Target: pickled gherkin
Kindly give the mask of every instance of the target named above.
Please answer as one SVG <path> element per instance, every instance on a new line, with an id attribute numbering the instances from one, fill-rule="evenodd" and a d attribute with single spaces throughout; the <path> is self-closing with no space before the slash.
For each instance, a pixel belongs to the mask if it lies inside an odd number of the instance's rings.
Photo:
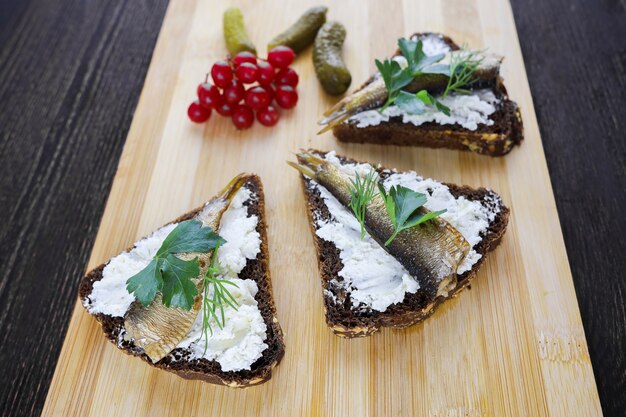
<path id="1" fill-rule="evenodd" d="M 335 95 L 343 94 L 349 87 L 351 83 L 351 75 L 344 62 L 342 56 L 342 48 L 346 35 L 346 31 L 343 25 L 338 22 L 331 21 L 324 24 L 317 34 L 314 45 L 313 56 L 313 62 L 316 74 L 323 88 L 328 94 Z"/>
<path id="2" fill-rule="evenodd" d="M 231 7 L 224 12 L 223 19 L 223 31 L 226 44 L 229 53 L 233 56 L 242 51 L 249 51 L 256 55 L 256 49 L 254 45 L 247 35 L 244 26 L 243 15 L 240 9 L 235 7 Z"/>
<path id="3" fill-rule="evenodd" d="M 297 54 L 314 42 L 316 35 L 326 20 L 327 7 L 319 6 L 307 10 L 295 23 L 283 32 L 275 37 L 268 45 L 268 51 L 277 46 L 288 46 Z"/>

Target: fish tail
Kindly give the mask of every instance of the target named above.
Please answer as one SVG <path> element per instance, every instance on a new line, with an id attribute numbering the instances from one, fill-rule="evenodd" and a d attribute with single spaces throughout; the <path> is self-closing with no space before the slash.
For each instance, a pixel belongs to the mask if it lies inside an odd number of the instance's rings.
<path id="1" fill-rule="evenodd" d="M 383 104 L 388 96 L 387 90 L 381 77 L 377 76 L 364 87 L 345 97 L 329 109 L 323 115 L 324 117 L 317 123 L 325 126 L 318 134 L 324 132 L 341 123 L 357 112 L 369 109 Z"/>
<path id="2" fill-rule="evenodd" d="M 317 171 L 321 170 L 321 166 L 326 164 L 326 161 L 308 150 L 301 150 L 297 155 L 298 160 L 302 163 L 305 163 L 308 167 L 313 168 Z"/>
<path id="3" fill-rule="evenodd" d="M 244 173 L 240 173 L 240 174 L 233 178 L 224 188 L 218 195 L 219 197 L 229 201 L 250 178 L 251 174 Z"/>
<path id="4" fill-rule="evenodd" d="M 349 95 L 351 96 L 344 97 L 323 113 L 323 115 L 327 118 L 333 114 L 336 113 L 345 112 L 346 110 L 346 106 L 349 101 L 355 95 L 353 94 Z M 321 120 L 320 123 L 321 125 Z"/>
<path id="5" fill-rule="evenodd" d="M 289 161 L 287 161 L 287 164 L 292 167 L 296 169 L 303 175 L 310 178 L 315 179 L 315 172 L 309 168 L 305 166 Z"/>
<path id="6" fill-rule="evenodd" d="M 328 117 L 322 119 L 317 123 L 324 126 L 321 130 L 316 133 L 321 134 L 332 129 L 332 128 L 348 119 L 351 115 L 345 110 L 340 113 L 336 113 Z"/>
<path id="7" fill-rule="evenodd" d="M 324 170 L 328 162 L 311 152 L 307 150 L 302 150 L 296 154 L 297 160 L 298 158 L 298 163 L 288 162 L 288 164 L 296 169 L 306 176 L 315 179 L 319 176 L 317 175 Z"/>

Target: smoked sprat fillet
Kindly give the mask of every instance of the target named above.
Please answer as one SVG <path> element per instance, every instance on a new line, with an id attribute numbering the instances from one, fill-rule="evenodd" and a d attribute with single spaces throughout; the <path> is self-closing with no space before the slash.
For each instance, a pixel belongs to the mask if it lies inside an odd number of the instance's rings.
<path id="1" fill-rule="evenodd" d="M 373 239 L 378 242 L 391 254 L 414 276 L 419 276 L 433 294 L 440 291 L 445 291 L 451 278 L 455 279 L 458 265 L 466 256 L 469 250 L 469 245 L 462 235 L 441 217 L 436 218 L 419 226 L 404 230 L 387 247 L 384 243 L 392 234 L 394 229 L 386 210 L 380 193 L 368 203 L 365 218 L 365 225 Z M 314 179 L 327 189 L 345 206 L 349 207 L 351 196 L 349 191 L 350 181 L 355 177 L 342 171 L 331 163 L 308 151 L 304 151 L 297 154 L 299 166 L 311 170 Z"/>
<path id="2" fill-rule="evenodd" d="M 468 287 L 489 252 L 495 249 L 501 240 L 508 222 L 509 210 L 498 195 L 489 189 L 446 184 L 420 177 L 413 172 L 401 172 L 380 167 L 375 168 L 381 182 L 387 187 L 392 184 L 408 185 L 421 184 L 422 188 L 417 192 L 430 193 L 428 201 L 440 205 L 437 210 L 443 209 L 446 204 L 451 205 L 441 217 L 455 223 L 468 219 L 468 224 L 458 228 L 467 236 L 472 247 L 455 274 L 446 284 L 433 288 L 428 278 L 417 276 L 411 277 L 408 268 L 401 268 L 406 264 L 369 233 L 364 241 L 359 240 L 358 223 L 343 201 L 319 182 L 307 175 L 302 175 L 304 193 L 307 203 L 309 219 L 317 253 L 327 324 L 336 335 L 348 338 L 368 336 L 384 327 L 404 328 L 422 321 L 432 314 L 441 303 L 459 294 L 462 289 Z M 327 152 L 308 150 L 299 154 L 300 163 L 311 155 L 345 171 L 346 167 L 357 170 L 373 166 Z M 359 259 L 363 255 L 358 253 L 350 258 L 345 254 L 354 254 L 356 249 L 367 245 L 371 246 L 377 262 L 370 265 L 371 259 Z M 392 278 L 383 275 L 391 270 L 389 265 L 394 266 L 399 273 L 395 278 L 398 291 L 391 293 Z M 338 240 L 337 235 L 347 231 L 353 234 Z M 393 258 L 382 263 L 379 259 L 389 255 Z M 367 277 L 349 276 L 350 273 L 371 275 Z M 329 233 L 324 229 L 338 225 Z M 379 292 L 372 290 L 377 287 L 383 288 Z M 477 215 L 472 215 L 471 210 L 475 210 Z"/>
<path id="3" fill-rule="evenodd" d="M 156 299 L 148 306 L 144 306 L 139 303 L 135 302 L 125 316 L 124 326 L 128 336 L 133 339 L 135 344 L 142 348 L 153 362 L 159 361 L 176 347 L 185 337 L 191 328 L 202 306 L 201 296 L 197 295 L 190 310 L 168 307 L 163 304 L 161 295 L 157 294 Z M 218 230 L 223 213 L 227 210 L 233 197 L 246 182 L 249 178 L 243 174 L 234 178 L 224 189 L 221 193 L 210 200 L 203 208 L 203 223 L 213 230 Z M 191 256 L 197 257 L 200 261 L 200 274 L 205 274 L 214 251 L 206 253 L 195 253 Z M 198 290 L 202 289 L 198 284 Z"/>
<path id="4" fill-rule="evenodd" d="M 378 94 L 382 80 L 378 73 L 374 75 L 353 93 L 325 112 L 324 116 L 320 122 L 325 130 L 332 128 L 334 136 L 341 142 L 370 143 L 403 146 L 416 146 L 434 148 L 444 148 L 468 151 L 491 156 L 502 156 L 508 153 L 516 146 L 520 145 L 523 139 L 523 125 L 520 110 L 516 102 L 510 100 L 503 79 L 499 74 L 499 62 L 486 50 L 487 57 L 484 62 L 485 71 L 478 74 L 477 80 L 470 86 L 470 95 L 488 96 L 494 106 L 493 111 L 488 117 L 490 124 L 479 124 L 470 129 L 458 124 L 441 124 L 435 121 L 429 121 L 416 125 L 404 121 L 403 116 L 393 115 L 378 123 L 367 123 L 365 127 L 351 116 L 357 117 L 356 108 L 372 112 L 379 112 L 368 102 L 377 103 L 386 96 Z M 413 34 L 410 38 L 435 41 L 449 49 L 452 55 L 461 48 L 453 40 L 442 34 L 426 32 Z M 396 56 L 401 52 L 395 51 Z"/>
<path id="5" fill-rule="evenodd" d="M 269 252 L 268 248 L 263 187 L 259 177 L 252 174 L 243 174 L 238 178 L 243 178 L 239 192 L 245 192 L 247 199 L 239 201 L 237 208 L 232 208 L 248 217 L 243 220 L 256 219 L 253 232 L 257 234 L 260 241 L 256 255 L 246 259 L 237 277 L 243 295 L 243 287 L 255 289 L 239 307 L 242 311 L 256 306 L 260 314 L 258 324 L 264 328 L 265 337 L 263 341 L 265 347 L 258 358 L 247 369 L 233 370 L 224 370 L 224 365 L 217 359 L 208 359 L 201 357 L 203 349 L 197 349 L 194 356 L 193 344 L 184 343 L 172 350 L 154 363 L 144 350 L 133 341 L 125 328 L 125 319 L 132 306 L 124 315 L 110 314 L 94 311 L 94 302 L 91 297 L 94 293 L 94 286 L 103 279 L 103 272 L 111 260 L 106 262 L 87 273 L 80 283 L 79 296 L 84 306 L 101 324 L 106 338 L 126 353 L 140 358 L 156 368 L 168 371 L 187 379 L 196 379 L 211 383 L 236 387 L 244 387 L 261 384 L 271 378 L 273 368 L 278 365 L 284 354 L 283 333 L 278 321 L 272 291 L 269 267 Z M 206 204 L 179 217 L 158 230 L 162 229 L 187 220 L 197 219 L 212 212 Z M 230 207 L 223 215 L 221 227 L 224 228 Z M 236 314 L 228 319 L 233 326 L 237 325 Z M 214 325 L 212 330 L 216 332 L 220 329 Z M 223 245 L 217 252 L 219 258 L 220 250 L 225 249 Z M 125 252 L 129 252 L 138 246 L 134 246 Z M 136 243 L 149 239 L 151 235 Z M 139 303 L 134 301 L 132 307 Z"/>

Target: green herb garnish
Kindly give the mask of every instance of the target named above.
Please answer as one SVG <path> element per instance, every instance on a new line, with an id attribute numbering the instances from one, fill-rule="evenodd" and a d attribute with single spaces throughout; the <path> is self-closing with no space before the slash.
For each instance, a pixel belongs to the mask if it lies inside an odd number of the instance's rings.
<path id="1" fill-rule="evenodd" d="M 415 94 L 415 97 L 420 100 L 423 104 L 436 107 L 440 111 L 446 115 L 450 117 L 450 109 L 425 90 L 421 90 Z"/>
<path id="2" fill-rule="evenodd" d="M 442 94 L 443 99 L 451 92 L 464 93 L 470 92 L 464 87 L 475 81 L 474 74 L 481 61 L 474 52 L 465 49 L 452 55 L 450 65 L 439 64 L 446 54 L 439 54 L 428 57 L 423 51 L 423 45 L 421 40 L 413 41 L 402 38 L 398 40 L 399 50 L 407 62 L 407 68 L 402 68 L 396 60 L 387 59 L 383 61 L 375 60 L 376 65 L 382 77 L 388 92 L 388 99 L 378 111 L 383 112 L 388 106 L 394 103 L 404 110 L 411 114 L 422 114 L 425 110 L 425 106 L 433 106 L 446 115 L 450 116 L 450 109 L 425 90 L 421 90 L 415 94 L 401 90 L 411 83 L 415 78 L 429 74 L 441 74 L 448 77 L 448 82 Z"/>
<path id="3" fill-rule="evenodd" d="M 384 202 L 386 210 L 394 227 L 394 232 L 385 243 L 385 247 L 389 245 L 401 231 L 414 227 L 426 221 L 437 217 L 447 210 L 423 212 L 420 208 L 428 201 L 426 195 L 399 185 L 391 187 L 388 194 L 381 184 L 379 184 L 379 190 Z"/>
<path id="4" fill-rule="evenodd" d="M 419 39 L 416 41 L 400 38 L 398 41 L 398 46 L 402 54 L 407 61 L 408 66 L 406 68 L 413 78 L 423 74 L 441 74 L 448 75 L 449 68 L 445 65 L 433 65 L 439 62 L 445 57 L 444 53 L 431 56 L 427 56 L 423 51 L 423 42 Z"/>
<path id="5" fill-rule="evenodd" d="M 378 183 L 376 171 L 373 169 L 363 177 L 357 173 L 354 179 L 350 179 L 351 184 L 348 188 L 351 198 L 349 206 L 355 215 L 361 226 L 361 239 L 363 239 L 365 235 L 365 217 L 367 205 L 375 196 L 377 185 Z"/>
<path id="6" fill-rule="evenodd" d="M 210 318 L 213 317 L 218 327 L 222 330 L 225 323 L 225 316 L 224 305 L 230 306 L 235 310 L 237 310 L 238 305 L 236 300 L 226 287 L 228 285 L 238 288 L 237 284 L 231 281 L 224 279 L 219 279 L 219 276 L 223 275 L 224 271 L 219 263 L 216 262 L 217 254 L 219 247 L 219 242 L 215 249 L 209 266 L 203 278 L 203 323 L 202 332 L 207 342 L 205 345 L 205 354 L 208 345 L 209 331 L 212 336 L 213 332 L 210 322 Z M 210 298 L 210 288 L 213 287 L 213 296 Z M 216 314 L 218 309 L 220 310 L 220 315 Z"/>
<path id="7" fill-rule="evenodd" d="M 425 105 L 430 104 L 421 99 L 421 96 L 416 99 L 416 95 L 405 91 L 401 91 L 393 103 L 410 114 L 422 114 L 425 110 Z M 428 94 L 424 89 L 419 93 L 424 92 Z"/>
<path id="8" fill-rule="evenodd" d="M 448 93 L 455 92 L 465 94 L 471 92 L 463 87 L 472 83 L 476 80 L 474 75 L 483 58 L 479 57 L 476 52 L 468 50 L 464 47 L 461 51 L 453 55 L 451 61 L 449 68 L 449 76 L 448 83 L 442 95 L 444 99 Z"/>
<path id="9" fill-rule="evenodd" d="M 206 253 L 226 241 L 222 238 L 209 227 L 202 227 L 202 223 L 197 220 L 188 220 L 179 223 L 168 235 L 152 260 L 144 269 L 126 281 L 127 290 L 134 295 L 143 306 L 149 306 L 154 300 L 158 292 L 161 292 L 163 304 L 167 307 L 176 307 L 188 310 L 192 308 L 197 291 L 196 285 L 193 280 L 200 274 L 200 267 L 197 257 L 191 260 L 183 260 L 175 256 L 177 254 L 195 252 Z"/>
<path id="10" fill-rule="evenodd" d="M 401 90 L 403 88 L 409 84 L 413 79 L 413 77 L 407 69 L 402 69 L 399 63 L 394 60 L 385 59 L 384 61 L 375 60 L 375 63 L 383 79 L 388 92 L 388 99 L 380 110 L 381 112 L 394 102 Z"/>

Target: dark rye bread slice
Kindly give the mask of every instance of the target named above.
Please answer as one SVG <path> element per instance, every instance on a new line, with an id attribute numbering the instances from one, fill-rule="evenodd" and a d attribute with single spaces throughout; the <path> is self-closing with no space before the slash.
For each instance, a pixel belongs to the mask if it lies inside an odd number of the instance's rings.
<path id="1" fill-rule="evenodd" d="M 479 201 L 488 207 L 496 204 L 500 205 L 500 210 L 479 243 L 474 248 L 481 256 L 472 269 L 459 276 L 457 284 L 449 293 L 447 297 L 440 296 L 433 300 L 423 291 L 405 295 L 403 302 L 390 305 L 385 312 L 360 309 L 354 309 L 349 293 L 342 288 L 331 284 L 331 280 L 343 281 L 338 273 L 343 267 L 339 251 L 334 244 L 316 236 L 316 219 L 329 220 L 331 215 L 321 195 L 310 179 L 303 176 L 303 186 L 307 202 L 309 218 L 317 251 L 319 268 L 322 284 L 326 320 L 328 325 L 336 335 L 348 338 L 369 336 L 384 327 L 404 328 L 422 321 L 431 315 L 439 305 L 448 299 L 457 296 L 462 289 L 468 287 L 488 254 L 498 246 L 507 227 L 510 210 L 503 205 L 499 196 L 492 191 L 484 188 L 474 188 L 445 183 L 455 198 L 462 196 L 472 201 Z M 383 179 L 396 172 L 379 166 L 378 171 Z M 337 156 L 344 163 L 359 163 L 353 159 Z M 312 151 L 320 155 L 325 153 L 318 151 Z M 339 304 L 333 300 L 339 300 Z"/>
<path id="2" fill-rule="evenodd" d="M 261 247 L 256 259 L 249 260 L 239 275 L 240 279 L 250 279 L 256 282 L 259 290 L 255 297 L 267 329 L 267 337 L 265 341 L 268 347 L 257 361 L 251 366 L 251 370 L 233 371 L 226 372 L 222 371 L 218 362 L 205 359 L 184 360 L 186 349 L 177 348 L 157 363 L 153 363 L 144 352 L 131 341 L 124 340 L 120 335 L 124 325 L 124 319 L 101 314 L 93 314 L 100 323 L 107 338 L 127 354 L 139 357 L 149 364 L 159 369 L 165 370 L 187 379 L 196 379 L 215 384 L 241 388 L 261 384 L 271 378 L 272 370 L 280 361 L 284 354 L 284 344 L 283 333 L 278 321 L 272 291 L 269 266 L 269 256 L 263 187 L 259 176 L 252 175 L 245 185 L 257 198 L 249 200 L 243 205 L 247 206 L 248 215 L 258 216 L 257 232 L 261 235 Z M 80 281 L 79 296 L 83 305 L 89 302 L 88 295 L 92 292 L 93 284 L 101 279 L 106 262 L 91 271 Z M 194 217 L 203 207 L 201 206 L 179 217 L 170 223 L 185 221 Z"/>
<path id="3" fill-rule="evenodd" d="M 457 124 L 451 125 L 441 125 L 435 122 L 429 122 L 418 126 L 408 123 L 403 123 L 400 117 L 394 117 L 387 121 L 375 126 L 357 127 L 355 123 L 345 122 L 339 124 L 333 128 L 333 134 L 342 142 L 369 143 L 405 146 L 418 146 L 434 148 L 445 148 L 470 151 L 491 156 L 502 156 L 511 151 L 515 145 L 519 145 L 523 139 L 523 128 L 520 110 L 517 104 L 509 99 L 502 78 L 498 77 L 495 82 L 475 86 L 478 88 L 492 88 L 496 96 L 500 101 L 496 107 L 496 112 L 491 115 L 494 124 L 490 126 L 480 124 L 474 132 Z M 429 33 L 417 33 L 411 36 L 438 35 L 455 51 L 460 47 L 445 35 Z M 360 89 L 369 84 L 374 78 L 370 78 Z M 397 50 L 395 55 L 400 54 Z"/>

